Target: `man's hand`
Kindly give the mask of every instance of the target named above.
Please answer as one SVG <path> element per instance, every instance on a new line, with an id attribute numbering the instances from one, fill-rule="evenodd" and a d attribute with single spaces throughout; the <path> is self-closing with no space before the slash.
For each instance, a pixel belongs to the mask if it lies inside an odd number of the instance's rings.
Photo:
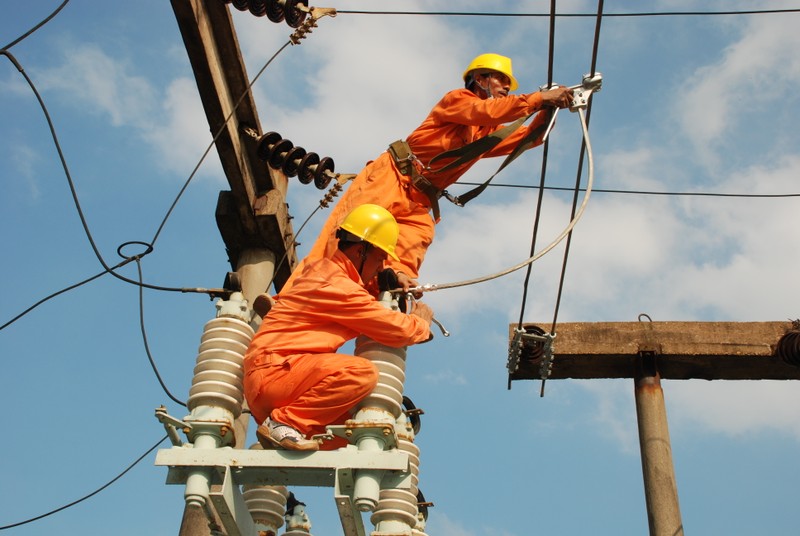
<path id="1" fill-rule="evenodd" d="M 409 289 L 414 288 L 420 286 L 417 280 L 411 278 L 406 274 L 402 272 L 396 272 L 396 275 L 398 283 L 402 288 L 404 293 L 409 291 Z M 417 291 L 413 293 L 415 299 L 419 299 L 422 295 L 422 291 Z"/>
<path id="2" fill-rule="evenodd" d="M 430 325 L 434 316 L 434 312 L 427 304 L 420 302 L 415 302 L 414 307 L 411 314 L 419 317 L 423 320 Z"/>
<path id="3" fill-rule="evenodd" d="M 561 86 L 556 88 L 540 92 L 542 99 L 542 104 L 545 106 L 550 106 L 560 108 L 567 108 L 572 104 L 573 98 L 573 91 L 565 86 Z"/>

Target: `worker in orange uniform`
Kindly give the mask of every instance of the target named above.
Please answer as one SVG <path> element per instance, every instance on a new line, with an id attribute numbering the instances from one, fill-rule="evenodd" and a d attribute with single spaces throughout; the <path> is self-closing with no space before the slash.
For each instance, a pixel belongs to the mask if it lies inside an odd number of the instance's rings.
<path id="1" fill-rule="evenodd" d="M 260 443 L 266 447 L 271 445 L 293 450 L 319 450 L 319 443 L 308 436 L 324 433 L 327 425 L 344 423 L 350 416 L 351 409 L 375 388 L 379 371 L 369 359 L 335 352 L 346 342 L 362 334 L 386 346 L 399 347 L 425 342 L 431 338 L 430 327 L 434 312 L 419 301 L 410 315 L 384 307 L 364 287 L 381 271 L 387 256 L 397 261 L 395 251 L 399 228 L 393 217 L 385 208 L 367 203 L 352 210 L 338 227 L 338 246 L 331 256 L 307 262 L 288 291 L 279 293 L 247 350 L 244 361 L 244 393 L 252 414 L 259 424 L 256 434 Z"/>
<path id="2" fill-rule="evenodd" d="M 391 259 L 387 265 L 394 269 L 404 290 L 418 285 L 419 270 L 426 252 L 434 237 L 434 223 L 440 220 L 438 201 L 444 189 L 454 183 L 480 158 L 508 155 L 534 129 L 542 130 L 550 117 L 550 113 L 537 113 L 530 125 L 518 128 L 491 149 L 466 162 L 446 170 L 441 169 L 445 165 L 430 165 L 437 155 L 457 149 L 497 131 L 508 123 L 542 110 L 568 107 L 572 101 L 572 91 L 565 87 L 519 95 L 508 94 L 519 86 L 513 74 L 511 60 L 498 54 L 488 53 L 475 57 L 463 73 L 465 88 L 449 91 L 436 105 L 419 127 L 404 140 L 399 140 L 362 170 L 336 205 L 303 263 L 332 254 L 336 247 L 335 233 L 343 219 L 354 207 L 366 203 L 373 203 L 384 207 L 392 213 L 401 227 L 396 250 L 398 259 Z M 531 146 L 541 145 L 542 140 L 540 135 Z M 294 274 L 286 285 L 291 286 L 294 281 Z"/>

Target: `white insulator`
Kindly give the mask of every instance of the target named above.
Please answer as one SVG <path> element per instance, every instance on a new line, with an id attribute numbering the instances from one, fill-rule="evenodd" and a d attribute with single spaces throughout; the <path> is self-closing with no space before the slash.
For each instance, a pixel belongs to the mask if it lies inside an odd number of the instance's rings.
<path id="1" fill-rule="evenodd" d="M 411 486 L 410 491 L 416 496 L 419 480 L 419 469 L 420 459 L 419 455 L 420 451 L 418 447 L 413 443 L 405 440 L 399 439 L 398 442 L 398 450 L 405 452 L 408 456 L 409 460 L 409 471 L 411 475 Z"/>
<path id="2" fill-rule="evenodd" d="M 201 344 L 210 339 L 224 339 L 236 342 L 247 347 L 252 337 L 253 330 L 250 328 L 251 335 L 243 332 L 235 319 L 225 318 L 217 318 L 206 324 L 204 331 L 201 337 Z"/>
<path id="3" fill-rule="evenodd" d="M 355 346 L 355 354 L 370 360 L 375 364 L 379 372 L 378 382 L 373 392 L 360 402 L 356 409 L 365 408 L 377 408 L 388 412 L 395 419 L 402 413 L 402 395 L 405 376 L 406 348 L 392 348 L 376 342 L 366 337 L 358 337 Z"/>
<path id="4" fill-rule="evenodd" d="M 191 410 L 201 406 L 219 407 L 231 413 L 235 419 L 241 415 L 243 398 L 243 369 L 242 364 L 247 347 L 254 334 L 253 330 L 245 321 L 228 317 L 219 317 L 210 321 L 205 325 L 194 371 L 194 375 L 186 406 Z"/>
<path id="5" fill-rule="evenodd" d="M 287 531 L 283 533 L 283 536 L 311 536 L 310 532 L 304 528 L 300 527 L 301 528 L 295 528 Z"/>
<path id="6" fill-rule="evenodd" d="M 381 490 L 378 505 L 371 517 L 370 520 L 376 527 L 379 532 L 387 532 L 388 525 L 404 525 L 408 527 L 407 532 L 410 532 L 411 528 L 415 526 L 417 522 L 417 501 L 416 494 L 404 489 L 388 489 Z"/>
<path id="7" fill-rule="evenodd" d="M 244 485 L 243 490 L 243 498 L 254 522 L 258 525 L 257 530 L 276 535 L 278 529 L 283 526 L 288 492 L 285 486 L 266 486 Z"/>

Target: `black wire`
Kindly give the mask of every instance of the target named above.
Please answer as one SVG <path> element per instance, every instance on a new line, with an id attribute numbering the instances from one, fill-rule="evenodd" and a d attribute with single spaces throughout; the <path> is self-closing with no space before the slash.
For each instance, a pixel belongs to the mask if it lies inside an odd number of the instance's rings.
<path id="1" fill-rule="evenodd" d="M 149 347 L 144 318 L 143 286 L 139 286 L 139 315 L 140 325 L 145 351 L 152 369 L 156 376 L 157 380 L 162 388 L 169 398 L 181 406 L 186 407 L 186 403 L 176 398 L 167 387 L 160 374 Z M 141 262 L 137 258 L 137 268 L 140 280 L 143 280 Z"/>
<path id="2" fill-rule="evenodd" d="M 560 276 L 551 329 L 551 335 L 555 335 L 555 331 L 557 320 L 564 284 L 570 249 L 573 230 L 571 229 L 568 234 L 566 240 L 561 272 Z M 586 152 L 586 139 L 582 138 L 578 164 L 577 168 L 572 207 L 570 217 L 570 222 L 574 218 L 577 210 L 584 160 Z M 599 46 L 599 40 L 601 25 L 603 14 L 604 0 L 598 0 L 597 15 L 591 62 L 591 75 L 593 76 L 595 72 Z M 585 123 L 587 131 L 589 127 L 593 100 L 591 98 L 586 111 Z"/>
<path id="3" fill-rule="evenodd" d="M 454 12 L 432 11 L 428 12 L 418 11 L 378 11 L 356 10 L 337 10 L 337 14 L 374 15 L 404 15 L 427 16 L 454 16 L 477 17 L 536 17 L 543 18 L 551 15 L 543 13 L 513 13 L 491 12 Z M 779 14 L 800 12 L 800 8 L 792 8 L 790 9 L 755 10 L 727 11 L 688 11 L 654 12 L 610 13 L 602 15 L 606 17 L 646 17 L 669 16 L 709 16 Z M 583 18 L 596 17 L 596 13 L 562 13 L 555 16 L 561 18 Z"/>
<path id="4" fill-rule="evenodd" d="M 0 325 L 0 331 L 4 329 L 18 320 L 33 310 L 40 305 L 59 295 L 88 283 L 108 273 L 108 271 L 103 271 L 87 279 L 58 291 L 40 300 L 4 324 Z M 115 268 L 121 267 L 131 261 L 126 260 L 114 267 Z"/>
<path id="5" fill-rule="evenodd" d="M 570 249 L 573 230 L 571 229 L 567 236 L 554 310 L 551 331 L 551 335 L 555 335 L 558 315 L 560 308 L 560 304 L 563 293 L 564 284 Z M 570 220 L 574 219 L 577 208 L 584 160 L 586 152 L 586 139 L 582 138 L 580 153 L 578 162 Z M 597 18 L 591 64 L 592 76 L 595 70 L 598 53 L 601 23 L 603 16 L 603 10 L 604 0 L 598 0 Z M 588 130 L 590 121 L 593 99 L 590 99 L 587 108 L 585 122 L 586 129 Z M 540 396 L 544 396 L 544 388 L 547 377 L 543 377 L 540 392 Z"/>
<path id="6" fill-rule="evenodd" d="M 545 141 L 543 148 L 543 153 L 540 174 L 540 186 L 535 215 L 529 256 L 533 256 L 535 252 L 539 226 L 541 218 L 543 200 L 545 188 L 545 182 L 549 149 L 549 137 Z M 549 37 L 548 66 L 548 88 L 552 83 L 554 58 L 555 44 L 555 14 L 556 4 L 555 0 L 551 0 L 550 32 Z M 518 329 L 522 329 L 523 320 L 526 304 L 532 267 L 532 262 L 526 266 L 526 274 L 523 283 L 522 301 L 521 302 Z"/>
<path id="7" fill-rule="evenodd" d="M 202 292 L 207 289 L 196 289 L 169 287 L 148 284 L 130 279 L 118 274 L 106 263 L 93 238 L 78 198 L 74 183 L 65 158 L 49 112 L 35 85 L 16 58 L 11 53 L 4 49 L 0 53 L 8 57 L 25 79 L 36 97 L 44 114 L 63 169 L 67 178 L 70 191 L 85 233 L 94 252 L 96 257 L 106 272 L 123 281 L 135 285 L 140 285 L 155 290 L 175 292 Z M 272 62 L 292 41 L 287 41 L 265 64 L 249 84 L 216 134 L 168 210 L 157 230 L 152 241 L 148 244 L 149 249 L 146 254 L 151 252 L 156 241 L 172 212 L 198 170 L 200 166 L 218 138 L 224 130 L 228 122 L 255 82 Z"/>
<path id="8" fill-rule="evenodd" d="M 549 19 L 549 43 L 548 66 L 548 79 L 547 77 L 548 88 L 550 87 L 553 81 L 554 71 L 554 61 L 555 39 L 555 20 L 556 0 L 551 0 L 551 7 Z"/>
<path id="9" fill-rule="evenodd" d="M 15 66 L 24 78 L 33 92 L 44 115 L 58 154 L 61 164 L 66 176 L 75 207 L 88 240 L 93 251 L 96 257 L 105 271 L 104 273 L 109 273 L 119 279 L 129 283 L 136 284 L 136 282 L 126 278 L 114 272 L 113 268 L 109 267 L 102 256 L 93 238 L 78 198 L 74 183 L 50 115 L 49 111 L 35 85 L 16 58 L 8 50 L 0 50 L 0 54 L 5 55 Z M 159 290 L 171 290 L 161 287 L 157 287 L 147 286 L 150 288 L 155 288 Z"/>
<path id="10" fill-rule="evenodd" d="M 211 142 L 173 202 L 162 221 L 151 243 L 147 244 L 148 248 L 146 252 L 140 255 L 127 258 L 112 268 L 108 266 L 99 251 L 93 239 L 78 199 L 75 187 L 48 110 L 35 85 L 13 54 L 4 49 L 0 50 L 0 54 L 5 55 L 15 66 L 23 76 L 35 95 L 44 114 L 65 173 L 74 202 L 85 232 L 96 257 L 105 270 L 98 274 L 88 279 L 59 291 L 39 301 L 0 327 L 0 331 L 43 303 L 63 293 L 78 287 L 108 273 L 125 282 L 153 290 L 187 293 L 218 293 L 220 289 L 164 287 L 133 280 L 116 273 L 115 269 L 119 268 L 152 252 L 154 244 L 170 215 L 195 175 L 205 158 L 224 129 L 226 125 L 252 86 L 268 66 L 292 41 L 288 41 L 269 60 L 252 80 Z M 50 19 L 66 4 L 66 0 L 53 15 L 7 47 L 8 48 L 30 34 Z"/>
<path id="11" fill-rule="evenodd" d="M 800 193 L 764 194 L 727 193 L 717 192 L 666 192 L 639 190 L 605 189 L 592 188 L 592 194 L 597 193 L 624 194 L 651 196 L 699 197 L 747 198 L 783 198 L 800 197 Z M 542 188 L 541 186 L 529 185 L 522 185 L 498 183 L 491 183 L 490 187 L 530 189 L 538 189 Z M 574 188 L 546 186 L 545 190 L 574 192 Z M 482 184 L 474 182 L 460 182 L 459 180 L 458 184 L 469 186 Z M 583 192 L 587 188 L 579 188 Z"/>
<path id="12" fill-rule="evenodd" d="M 151 245 L 155 244 L 167 220 L 181 197 L 199 169 L 204 160 L 212 148 L 243 100 L 250 92 L 253 85 L 277 56 L 288 46 L 291 45 L 291 40 L 285 43 L 265 64 L 248 84 L 243 93 L 236 102 L 228 116 L 225 119 L 188 178 L 168 210 L 161 224 L 158 228 L 151 242 Z"/>
<path id="13" fill-rule="evenodd" d="M 51 14 L 36 25 L 28 31 L 4 47 L 3 46 L 2 50 L 6 50 L 11 48 L 32 34 L 52 19 L 65 7 L 69 0 L 64 0 L 64 2 L 54 10 Z"/>
<path id="14" fill-rule="evenodd" d="M 0 530 L 4 530 L 27 524 L 49 516 L 78 504 L 90 498 L 104 490 L 117 481 L 153 451 L 169 437 L 166 435 L 157 442 L 119 474 L 111 480 L 99 488 L 79 499 L 41 515 L 19 522 L 3 526 L 0 526 Z"/>

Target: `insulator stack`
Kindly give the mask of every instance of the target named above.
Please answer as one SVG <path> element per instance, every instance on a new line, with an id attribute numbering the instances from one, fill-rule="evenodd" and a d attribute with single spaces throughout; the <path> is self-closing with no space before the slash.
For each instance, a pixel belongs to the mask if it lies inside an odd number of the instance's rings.
<path id="1" fill-rule="evenodd" d="M 220 407 L 228 411 L 236 418 L 241 415 L 243 398 L 243 358 L 254 332 L 250 325 L 239 319 L 227 317 L 219 317 L 210 321 L 205 325 L 199 349 L 187 406 L 191 411 L 200 406 Z"/>
<path id="2" fill-rule="evenodd" d="M 305 4 L 299 0 L 225 0 L 225 3 L 231 3 L 238 11 L 247 11 L 256 16 L 261 17 L 266 15 L 269 20 L 273 22 L 278 23 L 285 21 L 290 27 L 297 28 L 303 23 L 306 17 L 308 9 Z"/>
<path id="3" fill-rule="evenodd" d="M 426 501 L 424 496 L 421 491 L 418 490 L 417 495 L 417 505 L 418 509 L 417 524 L 412 530 L 411 536 L 429 536 L 424 532 L 428 517 L 428 508 L 434 505 Z"/>
<path id="4" fill-rule="evenodd" d="M 381 489 L 378 503 L 370 520 L 377 529 L 371 536 L 401 536 L 409 534 L 409 531 L 421 524 L 424 531 L 424 521 L 420 521 L 420 512 L 418 507 L 420 450 L 413 442 L 419 427 L 419 412 L 407 397 L 403 397 L 403 404 L 407 410 L 396 420 L 395 429 L 397 437 L 397 449 L 407 454 L 409 459 L 409 471 L 411 479 L 411 487 L 407 489 Z M 424 536 L 424 532 L 417 532 L 417 536 Z"/>
<path id="5" fill-rule="evenodd" d="M 800 367 L 800 330 L 795 330 L 793 329 L 782 336 L 778 342 L 776 350 L 776 355 L 789 365 Z"/>
<path id="6" fill-rule="evenodd" d="M 373 392 L 360 402 L 356 409 L 368 408 L 381 410 L 391 415 L 393 423 L 402 413 L 401 408 L 405 376 L 406 348 L 391 348 L 376 342 L 366 337 L 360 337 L 356 339 L 355 354 L 370 360 L 375 364 L 379 372 L 378 382 Z"/>
<path id="7" fill-rule="evenodd" d="M 243 498 L 253 520 L 261 534 L 265 536 L 277 536 L 278 529 L 283 526 L 287 500 L 288 492 L 285 486 L 265 486 L 243 485 Z"/>
<path id="8" fill-rule="evenodd" d="M 268 132 L 257 138 L 256 154 L 258 158 L 265 162 L 274 169 L 280 170 L 288 177 L 297 176 L 301 184 L 308 184 L 313 182 L 318 189 L 325 189 L 332 179 L 336 178 L 334 160 L 329 157 L 320 158 L 317 153 L 307 151 L 301 147 L 296 147 L 289 139 L 284 139 L 276 132 Z"/>
<path id="9" fill-rule="evenodd" d="M 520 361 L 531 363 L 541 358 L 544 354 L 545 347 L 543 341 L 523 336 L 522 339 L 522 349 L 520 357 Z M 532 334 L 540 336 L 544 336 L 545 332 L 542 328 L 533 325 L 529 325 L 524 327 L 525 334 Z"/>
<path id="10" fill-rule="evenodd" d="M 381 489 L 380 494 L 380 500 L 370 520 L 378 529 L 371 536 L 407 535 L 410 528 L 416 526 L 418 509 L 416 505 L 417 501 L 416 494 L 404 489 Z"/>

